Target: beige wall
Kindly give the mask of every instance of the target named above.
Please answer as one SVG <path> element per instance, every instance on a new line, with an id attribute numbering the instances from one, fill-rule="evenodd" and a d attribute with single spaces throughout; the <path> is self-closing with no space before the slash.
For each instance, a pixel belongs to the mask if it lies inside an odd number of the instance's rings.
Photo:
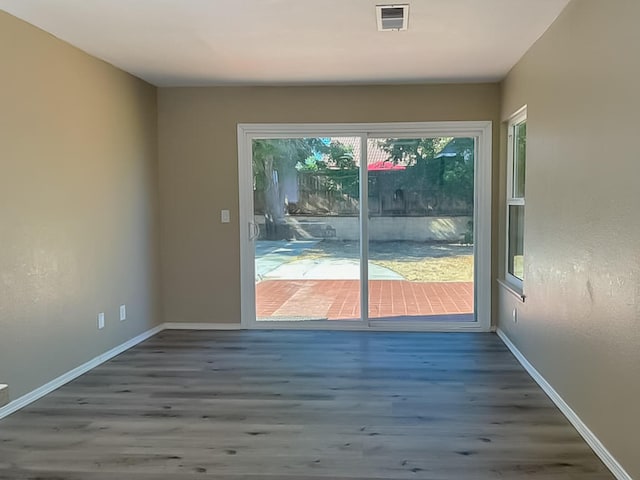
<path id="1" fill-rule="evenodd" d="M 156 89 L 0 11 L 0 242 L 0 383 L 8 383 L 13 399 L 159 323 L 156 190 Z M 574 0 L 553 26 L 524 57 L 503 84 L 501 119 L 528 103 L 528 138 L 525 305 L 499 289 L 498 310 L 499 325 L 633 476 L 640 477 L 636 435 L 640 428 L 640 327 L 640 221 L 638 216 L 640 165 L 637 156 L 640 60 L 634 49 L 640 42 L 640 4 L 635 0 Z M 160 89 L 158 108 L 163 318 L 173 322 L 238 322 L 240 317 L 239 238 L 236 133 L 237 122 L 371 122 L 499 119 L 500 91 L 498 85 L 463 85 Z M 130 319 L 121 324 L 117 319 L 117 307 L 126 302 Z M 219 209 L 231 208 L 232 224 L 219 224 Z M 96 330 L 96 314 L 103 310 L 108 317 L 105 330 Z M 505 164 L 494 184 L 494 205 L 498 202 Z M 510 322 L 513 307 L 519 310 L 518 324 Z"/>
<path id="2" fill-rule="evenodd" d="M 495 84 L 473 85 L 434 85 L 412 86 L 206 88 L 159 88 L 159 144 L 161 211 L 162 291 L 165 322 L 195 322 L 240 323 L 240 265 L 238 207 L 237 123 L 290 123 L 490 120 L 499 125 L 499 86 Z M 232 217 L 232 224 L 219 224 L 220 212 L 222 208 L 230 208 Z"/>
<path id="3" fill-rule="evenodd" d="M 640 459 L 638 452 L 640 425 L 640 195 L 639 123 L 640 31 L 637 27 L 640 5 L 637 0 L 574 0 L 550 29 L 524 57 L 504 82 L 502 119 L 524 104 L 528 104 L 528 142 L 525 241 L 525 305 L 521 305 L 505 292 L 500 293 L 499 324 L 528 359 L 554 387 L 634 478 L 640 478 Z M 519 323 L 510 321 L 513 307 L 520 309 Z"/>
<path id="4" fill-rule="evenodd" d="M 155 88 L 96 59 L 15 18 L 0 11 L 0 223 L 0 383 L 8 383 L 12 400 L 154 326 L 159 318 L 156 293 L 157 235 L 157 125 Z M 106 312 L 106 328 L 98 332 L 96 318 L 98 311 Z M 128 320 L 120 324 L 117 307 L 123 303 L 128 307 Z"/>

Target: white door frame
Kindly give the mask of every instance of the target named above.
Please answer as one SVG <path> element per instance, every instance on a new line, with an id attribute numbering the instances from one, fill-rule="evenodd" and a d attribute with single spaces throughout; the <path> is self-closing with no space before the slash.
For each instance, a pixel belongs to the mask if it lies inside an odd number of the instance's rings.
<path id="1" fill-rule="evenodd" d="M 491 121 L 458 121 L 454 122 L 423 122 L 320 124 L 238 124 L 239 224 L 241 259 L 241 324 L 243 328 L 325 329 L 421 331 L 491 331 L 491 299 L 492 295 L 491 264 L 492 125 Z M 274 138 L 317 137 L 340 137 L 361 136 L 363 146 L 361 163 L 366 164 L 366 145 L 368 137 L 416 138 L 429 137 L 471 137 L 476 139 L 474 174 L 475 181 L 474 218 L 474 282 L 476 322 L 439 322 L 435 321 L 411 322 L 367 320 L 367 312 L 362 305 L 361 312 L 363 316 L 362 321 L 284 322 L 273 321 L 263 322 L 256 321 L 255 301 L 255 251 L 254 242 L 251 238 L 254 218 L 253 204 L 252 143 L 254 139 Z M 366 169 L 361 175 L 360 215 L 368 215 L 367 174 Z M 366 230 L 367 222 L 361 221 L 361 242 L 363 257 L 367 260 L 368 235 Z M 362 293 L 367 294 L 367 261 L 363 261 L 361 268 Z"/>

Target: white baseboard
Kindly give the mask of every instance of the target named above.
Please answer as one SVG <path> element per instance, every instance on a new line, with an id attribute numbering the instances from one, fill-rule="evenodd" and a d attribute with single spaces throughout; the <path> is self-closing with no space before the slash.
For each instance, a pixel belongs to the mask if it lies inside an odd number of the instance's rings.
<path id="1" fill-rule="evenodd" d="M 502 330 L 498 328 L 496 333 L 503 342 L 519 362 L 565 416 L 596 454 L 609 469 L 618 480 L 634 480 L 630 476 L 596 436 L 556 391 L 533 366 L 516 347 Z"/>
<path id="2" fill-rule="evenodd" d="M 176 330 L 180 329 L 191 330 L 238 330 L 242 328 L 240 324 L 214 323 L 189 323 L 169 322 L 157 326 L 131 339 L 79 366 L 54 379 L 38 388 L 8 403 L 0 408 L 0 419 L 1 419 L 32 403 L 51 392 L 81 375 L 156 334 L 164 330 Z"/>
<path id="3" fill-rule="evenodd" d="M 242 329 L 241 323 L 230 324 L 232 323 L 190 323 L 172 322 L 168 322 L 163 324 L 164 329 L 171 330 L 238 330 Z"/>
<path id="4" fill-rule="evenodd" d="M 0 419 L 5 417 L 28 405 L 81 375 L 156 334 L 164 330 L 242 330 L 241 324 L 213 323 L 191 323 L 169 322 L 153 328 L 98 356 L 15 400 L 0 408 Z M 634 480 L 630 476 L 596 436 L 555 390 L 522 354 L 503 331 L 498 328 L 495 332 L 524 368 L 550 398 L 618 480 Z"/>
<path id="5" fill-rule="evenodd" d="M 147 339 L 163 330 L 165 326 L 159 325 L 129 340 L 58 377 L 36 389 L 12 401 L 0 409 L 0 419 L 1 419 L 28 405 L 83 374 Z"/>

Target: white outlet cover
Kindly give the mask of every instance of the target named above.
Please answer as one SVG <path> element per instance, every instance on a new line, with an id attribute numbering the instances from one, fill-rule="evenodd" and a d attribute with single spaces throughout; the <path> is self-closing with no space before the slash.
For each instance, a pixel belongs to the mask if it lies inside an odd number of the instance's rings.
<path id="1" fill-rule="evenodd" d="M 120 316 L 120 321 L 122 321 L 126 320 L 126 305 L 121 305 L 119 310 Z"/>
<path id="2" fill-rule="evenodd" d="M 105 315 L 103 312 L 98 314 L 98 329 L 103 329 L 105 325 Z"/>
<path id="3" fill-rule="evenodd" d="M 226 209 L 222 209 L 224 210 L 221 210 L 221 223 L 230 223 L 230 211 Z"/>

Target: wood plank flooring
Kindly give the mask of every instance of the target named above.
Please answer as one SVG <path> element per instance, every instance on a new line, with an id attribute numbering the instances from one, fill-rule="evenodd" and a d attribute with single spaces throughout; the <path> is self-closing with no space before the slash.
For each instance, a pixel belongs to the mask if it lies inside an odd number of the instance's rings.
<path id="1" fill-rule="evenodd" d="M 470 480 L 496 479 L 589 480 L 614 478 L 494 334 L 432 334 L 353 332 L 267 331 L 231 332 L 164 331 L 0 422 L 0 478 L 15 480 L 105 480 L 109 479 L 154 480 L 212 479 L 233 480 L 324 480 L 391 479 Z"/>

